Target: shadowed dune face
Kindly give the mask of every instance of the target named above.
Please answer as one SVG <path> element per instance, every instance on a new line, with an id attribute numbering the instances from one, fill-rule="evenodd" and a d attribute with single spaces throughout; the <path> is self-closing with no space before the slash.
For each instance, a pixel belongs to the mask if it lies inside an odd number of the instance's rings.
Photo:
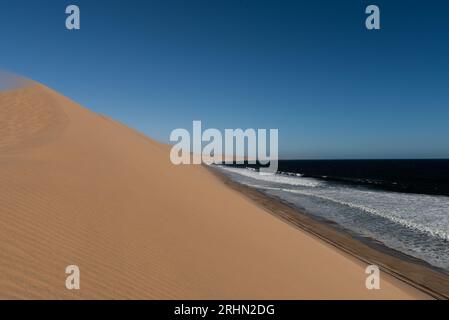
<path id="1" fill-rule="evenodd" d="M 205 169 L 199 166 L 173 166 L 169 160 L 169 147 L 151 140 L 119 123 L 93 113 L 40 84 L 29 82 L 26 86 L 0 92 L 0 298 L 235 298 L 409 298 L 426 297 L 417 291 L 387 276 L 383 277 L 382 290 L 368 291 L 365 287 L 365 266 L 332 249 L 323 243 L 273 217 L 239 194 L 225 186 Z M 65 289 L 65 267 L 73 264 L 79 266 L 81 273 L 81 290 Z"/>

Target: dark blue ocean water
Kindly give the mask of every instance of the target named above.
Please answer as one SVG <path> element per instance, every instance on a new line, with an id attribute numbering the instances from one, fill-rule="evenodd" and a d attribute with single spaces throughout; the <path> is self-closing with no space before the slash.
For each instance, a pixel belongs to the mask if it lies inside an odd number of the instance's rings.
<path id="1" fill-rule="evenodd" d="M 234 180 L 286 201 L 311 215 L 334 223 L 355 236 L 375 240 L 382 243 L 386 246 L 449 271 L 449 160 L 329 160 L 321 161 L 290 160 L 280 161 L 278 175 L 260 175 L 255 165 L 245 165 L 217 166 L 217 169 Z"/>
<path id="2" fill-rule="evenodd" d="M 362 185 L 369 187 L 402 192 L 407 192 L 423 194 L 445 195 L 449 196 L 449 159 L 441 159 L 429 160 L 424 160 L 280 160 L 278 171 L 285 174 L 300 174 L 304 177 L 310 177 L 349 184 Z M 237 167 L 247 167 L 258 168 L 257 165 L 247 165 L 234 165 Z"/>

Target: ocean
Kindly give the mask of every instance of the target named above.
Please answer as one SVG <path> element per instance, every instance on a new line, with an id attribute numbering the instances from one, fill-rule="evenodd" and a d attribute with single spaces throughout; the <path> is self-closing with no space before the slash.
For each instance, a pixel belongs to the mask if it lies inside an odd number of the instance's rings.
<path id="1" fill-rule="evenodd" d="M 246 164 L 235 165 L 216 165 L 217 169 L 236 182 L 255 188 L 271 196 L 275 196 L 318 219 L 333 222 L 340 228 L 361 239 L 373 240 L 402 253 L 425 261 L 449 273 L 449 160 L 280 160 L 277 175 L 262 175 L 257 172 L 259 166 Z"/>

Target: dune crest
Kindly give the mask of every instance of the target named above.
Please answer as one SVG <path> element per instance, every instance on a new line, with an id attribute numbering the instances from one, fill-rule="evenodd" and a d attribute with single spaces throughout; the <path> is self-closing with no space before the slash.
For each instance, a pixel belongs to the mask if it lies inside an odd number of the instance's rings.
<path id="1" fill-rule="evenodd" d="M 4 152 L 8 150 L 16 150 L 29 147 L 43 143 L 57 136 L 68 124 L 68 118 L 65 114 L 58 100 L 53 97 L 50 92 L 46 92 L 46 90 L 37 84 L 27 84 L 25 87 L 8 91 L 0 92 L 0 104 L 1 108 L 0 129 L 0 152 Z"/>
<path id="2" fill-rule="evenodd" d="M 381 290 L 366 290 L 365 285 L 365 265 L 339 252 L 313 237 L 275 218 L 241 195 L 230 189 L 202 166 L 173 166 L 169 159 L 169 146 L 158 143 L 117 122 L 91 112 L 40 84 L 32 83 L 22 88 L 0 92 L 0 298 L 76 299 L 131 298 L 143 299 L 166 298 L 419 298 L 425 295 L 393 278 L 384 275 Z M 66 290 L 65 285 L 67 265 L 78 265 L 81 273 L 81 290 Z"/>
<path id="3" fill-rule="evenodd" d="M 0 92 L 5 91 L 12 90 L 25 87 L 33 83 L 35 83 L 34 82 L 30 80 L 16 75 L 3 70 L 0 70 Z"/>

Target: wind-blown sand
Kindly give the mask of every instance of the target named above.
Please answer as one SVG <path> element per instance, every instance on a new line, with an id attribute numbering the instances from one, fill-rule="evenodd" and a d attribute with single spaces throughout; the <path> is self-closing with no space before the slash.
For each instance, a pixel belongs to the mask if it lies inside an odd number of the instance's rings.
<path id="1" fill-rule="evenodd" d="M 425 294 L 386 274 L 382 274 L 380 290 L 366 290 L 365 285 L 365 265 L 322 241 L 276 218 L 236 191 L 229 188 L 202 166 L 173 166 L 169 160 L 169 146 L 158 143 L 119 123 L 89 111 L 40 84 L 29 82 L 22 88 L 0 92 L 0 298 L 70 299 L 74 298 L 201 299 L 232 298 L 259 298 L 288 299 L 339 298 L 388 299 L 429 298 Z M 72 264 L 79 265 L 81 273 L 81 290 L 65 289 L 65 267 Z"/>

